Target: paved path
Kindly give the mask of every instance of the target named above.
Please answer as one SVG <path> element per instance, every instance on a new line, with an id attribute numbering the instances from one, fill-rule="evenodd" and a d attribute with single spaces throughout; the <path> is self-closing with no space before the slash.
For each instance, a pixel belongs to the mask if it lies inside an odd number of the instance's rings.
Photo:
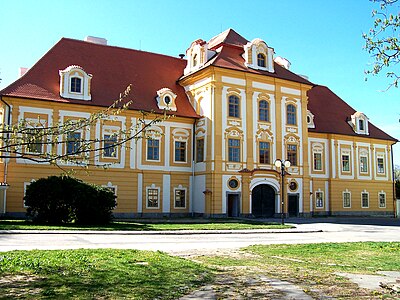
<path id="1" fill-rule="evenodd" d="M 220 249 L 235 249 L 255 244 L 274 244 L 285 243 L 290 244 L 307 243 L 330 242 L 377 241 L 400 241 L 400 220 L 392 219 L 378 219 L 374 220 L 360 219 L 341 219 L 328 218 L 324 219 L 291 219 L 287 221 L 297 226 L 295 230 L 270 231 L 266 230 L 240 231 L 230 231 L 229 235 L 223 231 L 217 232 L 205 231 L 195 233 L 179 232 L 179 234 L 158 233 L 116 232 L 63 232 L 32 234 L 32 232 L 8 233 L 0 233 L 0 251 L 39 249 L 65 249 L 88 248 L 108 248 L 154 250 L 159 250 L 177 254 L 193 251 L 201 251 L 210 252 Z"/>

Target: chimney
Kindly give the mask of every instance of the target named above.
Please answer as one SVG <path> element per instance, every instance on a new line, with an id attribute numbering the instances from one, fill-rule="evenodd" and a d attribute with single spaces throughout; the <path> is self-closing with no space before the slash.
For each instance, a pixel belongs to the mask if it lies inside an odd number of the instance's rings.
<path id="1" fill-rule="evenodd" d="M 84 41 L 97 44 L 103 45 L 107 45 L 107 40 L 104 38 L 89 36 L 87 36 L 84 40 Z"/>
<path id="2" fill-rule="evenodd" d="M 278 56 L 273 60 L 277 63 L 277 64 L 289 70 L 291 63 L 285 58 Z"/>
<path id="3" fill-rule="evenodd" d="M 19 70 L 19 77 L 21 77 L 30 69 L 25 67 L 24 67 L 20 67 Z"/>

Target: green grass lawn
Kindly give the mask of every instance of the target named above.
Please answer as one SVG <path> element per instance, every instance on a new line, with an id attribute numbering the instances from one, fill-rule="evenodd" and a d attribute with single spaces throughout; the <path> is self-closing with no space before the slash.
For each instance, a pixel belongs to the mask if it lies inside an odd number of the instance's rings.
<path id="1" fill-rule="evenodd" d="M 132 250 L 113 250 L 109 249 L 87 250 L 79 250 L 49 251 L 17 251 L 0 253 L 0 299 L 155 299 L 174 299 L 189 292 L 193 289 L 212 280 L 213 276 L 209 268 L 182 258 L 173 257 L 161 252 L 156 252 Z"/>
<path id="2" fill-rule="evenodd" d="M 33 224 L 32 222 L 23 220 L 0 220 L 0 230 L 104 230 L 108 231 L 117 230 L 151 231 L 170 230 L 234 230 L 257 229 L 276 229 L 291 228 L 294 226 L 286 225 L 282 225 L 278 223 L 266 223 L 250 220 L 225 220 L 221 219 L 199 220 L 194 219 L 186 220 L 181 220 L 160 220 L 156 222 L 152 221 L 115 221 L 107 225 L 101 226 L 85 226 L 73 224 L 68 224 L 61 226 L 41 225 Z"/>
<path id="3" fill-rule="evenodd" d="M 374 274 L 378 271 L 400 271 L 400 242 L 360 242 L 358 243 L 329 243 L 294 245 L 256 245 L 241 249 L 248 254 L 241 257 L 218 256 L 204 257 L 198 258 L 210 266 L 229 267 L 241 270 L 245 267 L 270 277 L 288 281 L 302 287 L 305 292 L 318 299 L 321 292 L 325 295 L 339 299 L 399 299 L 400 294 L 394 294 L 389 291 L 371 291 L 361 289 L 344 277 L 338 275 L 335 273 L 351 273 Z"/>

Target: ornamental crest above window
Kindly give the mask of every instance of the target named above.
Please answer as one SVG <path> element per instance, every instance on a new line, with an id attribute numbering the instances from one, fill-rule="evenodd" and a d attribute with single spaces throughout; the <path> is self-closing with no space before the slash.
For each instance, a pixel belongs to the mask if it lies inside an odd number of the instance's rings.
<path id="1" fill-rule="evenodd" d="M 248 67 L 253 69 L 267 71 L 273 73 L 274 71 L 274 62 L 273 57 L 274 53 L 274 49 L 267 46 L 265 42 L 258 38 L 257 38 L 252 41 L 247 43 L 244 47 L 245 52 L 244 52 L 243 56 L 245 60 L 245 65 Z"/>
<path id="2" fill-rule="evenodd" d="M 158 96 L 156 97 L 157 103 L 159 109 L 164 109 L 174 111 L 178 110 L 177 109 L 176 105 L 175 100 L 177 96 L 175 93 L 173 93 L 171 89 L 167 88 L 163 88 L 159 90 L 158 89 L 157 94 Z"/>
<path id="3" fill-rule="evenodd" d="M 72 65 L 64 69 L 59 71 L 60 79 L 60 97 L 71 99 L 86 100 L 86 101 L 91 100 L 90 84 L 92 77 L 92 75 L 85 72 L 85 70 L 81 67 L 76 65 Z"/>

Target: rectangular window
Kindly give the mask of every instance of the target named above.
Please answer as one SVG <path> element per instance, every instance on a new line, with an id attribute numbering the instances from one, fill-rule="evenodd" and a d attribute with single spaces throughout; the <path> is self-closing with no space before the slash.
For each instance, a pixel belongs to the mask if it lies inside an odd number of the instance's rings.
<path id="1" fill-rule="evenodd" d="M 268 142 L 259 142 L 259 160 L 260 164 L 270 164 L 270 143 Z"/>
<path id="2" fill-rule="evenodd" d="M 147 189 L 147 207 L 150 208 L 159 208 L 159 190 L 157 189 Z"/>
<path id="3" fill-rule="evenodd" d="M 379 174 L 383 174 L 385 173 L 384 166 L 384 159 L 382 158 L 377 158 L 377 171 Z"/>
<path id="4" fill-rule="evenodd" d="M 185 208 L 186 206 L 186 190 L 182 189 L 176 189 L 175 192 L 175 208 Z"/>
<path id="5" fill-rule="evenodd" d="M 369 194 L 367 192 L 363 192 L 361 195 L 362 204 L 362 208 L 368 208 L 369 206 Z"/>
<path id="6" fill-rule="evenodd" d="M 343 192 L 343 207 L 346 208 L 351 208 L 351 196 L 350 192 Z"/>
<path id="7" fill-rule="evenodd" d="M 196 140 L 196 162 L 203 162 L 204 160 L 204 138 L 200 138 Z"/>
<path id="8" fill-rule="evenodd" d="M 314 153 L 314 162 L 313 167 L 314 165 L 314 170 L 318 171 L 322 171 L 322 154 L 320 153 Z"/>
<path id="9" fill-rule="evenodd" d="M 115 145 L 117 142 L 117 138 L 115 135 L 109 134 L 104 134 L 103 141 L 103 146 L 104 148 L 103 153 L 103 157 L 114 158 L 118 157 L 117 156 L 117 148 Z"/>
<path id="10" fill-rule="evenodd" d="M 230 96 L 229 97 L 229 117 L 234 117 L 239 118 L 240 116 L 239 102 L 240 100 L 238 96 L 232 95 Z"/>
<path id="11" fill-rule="evenodd" d="M 75 132 L 71 132 L 67 134 L 67 149 L 66 153 L 70 155 L 78 155 L 80 150 L 81 142 L 81 132 L 77 131 Z"/>
<path id="12" fill-rule="evenodd" d="M 342 155 L 342 171 L 347 172 L 351 171 L 350 170 L 350 159 L 349 155 Z"/>
<path id="13" fill-rule="evenodd" d="M 323 192 L 318 191 L 317 193 L 316 191 L 316 208 L 323 208 L 324 206 Z"/>
<path id="14" fill-rule="evenodd" d="M 361 156 L 360 159 L 360 172 L 362 173 L 366 173 L 368 172 L 368 168 L 367 157 L 365 156 Z"/>
<path id="15" fill-rule="evenodd" d="M 236 139 L 229 139 L 228 142 L 228 160 L 232 162 L 240 162 L 240 140 Z"/>
<path id="16" fill-rule="evenodd" d="M 291 166 L 297 166 L 297 145 L 294 145 L 290 144 L 288 145 L 287 146 L 287 160 L 289 160 L 291 164 Z"/>
<path id="17" fill-rule="evenodd" d="M 386 208 L 386 194 L 384 193 L 379 193 L 379 208 Z"/>
<path id="18" fill-rule="evenodd" d="M 77 77 L 72 77 L 71 80 L 71 92 L 77 93 L 81 93 L 81 85 L 82 79 Z"/>
<path id="19" fill-rule="evenodd" d="M 175 142 L 175 161 L 180 162 L 185 162 L 186 160 L 186 142 Z"/>
<path id="20" fill-rule="evenodd" d="M 25 140 L 26 146 L 26 151 L 30 153 L 42 153 L 43 151 L 43 137 L 42 137 L 39 129 L 34 128 L 30 128 L 26 130 L 26 138 L 25 136 L 26 142 Z"/>
<path id="21" fill-rule="evenodd" d="M 158 161 L 160 157 L 159 156 L 159 140 L 152 139 L 148 139 L 147 142 L 147 160 L 156 160 Z"/>

